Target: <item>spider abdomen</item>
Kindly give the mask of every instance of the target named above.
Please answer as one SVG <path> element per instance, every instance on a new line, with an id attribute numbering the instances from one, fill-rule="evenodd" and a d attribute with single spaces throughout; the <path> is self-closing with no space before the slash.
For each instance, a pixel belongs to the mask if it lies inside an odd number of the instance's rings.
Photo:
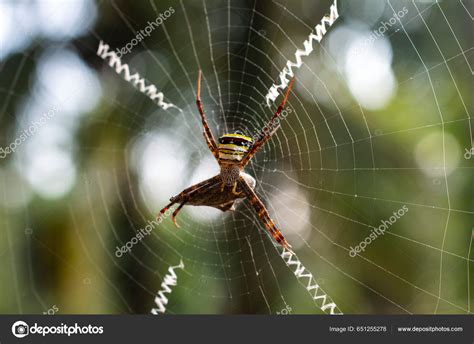
<path id="1" fill-rule="evenodd" d="M 244 172 L 241 172 L 241 175 L 247 183 L 252 189 L 255 189 L 256 184 L 256 180 L 250 175 Z"/>
<path id="2" fill-rule="evenodd" d="M 201 206 L 207 206 L 214 207 L 223 211 L 233 210 L 235 201 L 246 197 L 237 186 L 236 193 L 232 192 L 233 188 L 233 184 L 222 187 L 223 184 L 222 173 L 208 181 L 213 181 L 210 184 L 197 189 L 192 193 L 192 197 L 186 199 L 182 194 L 176 196 L 171 199 L 172 202 L 180 203 L 186 201 L 186 205 Z M 256 182 L 254 178 L 248 174 L 239 170 L 238 173 L 237 178 L 242 177 L 253 190 L 255 188 Z M 236 173 L 233 169 L 232 176 Z M 232 173 L 229 171 L 225 171 L 227 172 Z"/>

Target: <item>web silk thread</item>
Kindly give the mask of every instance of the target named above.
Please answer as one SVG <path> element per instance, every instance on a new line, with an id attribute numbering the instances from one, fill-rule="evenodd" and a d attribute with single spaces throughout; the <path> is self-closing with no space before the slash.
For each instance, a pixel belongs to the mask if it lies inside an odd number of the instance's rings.
<path id="1" fill-rule="evenodd" d="M 332 300 L 322 289 L 317 283 L 312 273 L 308 271 L 299 259 L 294 253 L 283 248 L 282 252 L 280 256 L 288 267 L 293 271 L 300 284 L 302 284 L 311 296 L 318 307 L 321 310 L 325 313 L 331 315 L 341 315 L 343 314 Z"/>
<path id="2" fill-rule="evenodd" d="M 165 294 L 166 293 L 170 294 L 172 291 L 171 286 L 177 286 L 177 276 L 174 269 L 184 269 L 184 264 L 182 260 L 180 260 L 180 264 L 176 266 L 169 267 L 167 276 L 166 274 L 161 285 L 161 290 L 157 294 L 154 300 L 155 303 L 158 308 L 153 308 L 150 313 L 156 315 L 160 314 L 164 314 L 166 310 L 166 306 L 168 303 L 168 299 Z"/>
<path id="3" fill-rule="evenodd" d="M 273 84 L 266 96 L 266 102 L 269 107 L 277 98 L 279 95 L 278 89 L 284 90 L 288 86 L 289 80 L 294 76 L 293 67 L 300 68 L 302 65 L 302 56 L 308 56 L 313 50 L 313 40 L 321 42 L 327 31 L 339 17 L 339 14 L 337 8 L 337 0 L 334 1 L 330 8 L 330 14 L 323 17 L 320 23 L 315 28 L 315 33 L 312 32 L 309 36 L 307 40 L 304 41 L 304 50 L 298 49 L 295 54 L 296 63 L 289 60 L 287 61 L 286 66 L 279 75 L 280 84 Z"/>
<path id="4" fill-rule="evenodd" d="M 164 102 L 164 96 L 162 92 L 158 92 L 158 90 L 156 86 L 152 84 L 146 85 L 145 79 L 138 74 L 140 73 L 131 74 L 129 66 L 121 61 L 121 60 L 114 51 L 109 51 L 110 46 L 102 41 L 100 41 L 97 52 L 98 56 L 105 60 L 109 59 L 108 63 L 110 67 L 114 69 L 117 74 L 122 75 L 124 79 L 134 85 L 138 90 L 146 95 L 154 102 L 163 109 L 166 110 L 170 108 L 175 108 L 182 112 L 182 110 L 173 104 Z"/>

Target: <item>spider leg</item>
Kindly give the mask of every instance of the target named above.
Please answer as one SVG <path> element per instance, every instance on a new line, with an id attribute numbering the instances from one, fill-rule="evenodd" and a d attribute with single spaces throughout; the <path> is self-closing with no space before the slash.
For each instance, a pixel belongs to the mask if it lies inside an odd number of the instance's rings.
<path id="1" fill-rule="evenodd" d="M 172 207 L 176 202 L 173 201 L 171 202 L 166 206 L 160 210 L 160 211 L 156 217 L 156 221 L 159 221 L 162 215 Z"/>
<path id="2" fill-rule="evenodd" d="M 270 217 L 268 212 L 266 208 L 262 202 L 254 191 L 243 178 L 239 178 L 239 184 L 246 197 L 249 201 L 251 206 L 253 207 L 256 212 L 258 216 L 262 221 L 265 226 L 266 230 L 271 234 L 275 241 L 286 249 L 291 251 L 291 247 L 288 243 L 284 237 L 275 225 L 273 221 Z"/>
<path id="3" fill-rule="evenodd" d="M 180 228 L 180 227 L 176 221 L 176 217 L 179 212 L 183 206 L 188 202 L 186 201 L 185 201 L 181 203 L 177 209 L 173 212 L 172 216 L 172 220 L 176 227 L 179 228 Z"/>
<path id="4" fill-rule="evenodd" d="M 279 123 L 276 127 L 274 127 L 275 121 L 280 115 L 285 105 L 293 85 L 295 78 L 292 78 L 290 82 L 282 102 L 275 113 L 271 119 L 264 128 L 260 131 L 258 135 L 258 139 L 253 145 L 243 159 L 242 158 L 241 165 L 244 168 L 262 146 L 270 139 L 279 127 Z"/>
<path id="5" fill-rule="evenodd" d="M 203 128 L 203 134 L 208 147 L 216 159 L 219 157 L 218 152 L 218 148 L 213 135 L 209 127 L 205 113 L 203 109 L 200 97 L 201 87 L 201 79 L 202 73 L 199 69 L 199 73 L 197 85 L 197 92 L 196 103 L 201 117 Z"/>

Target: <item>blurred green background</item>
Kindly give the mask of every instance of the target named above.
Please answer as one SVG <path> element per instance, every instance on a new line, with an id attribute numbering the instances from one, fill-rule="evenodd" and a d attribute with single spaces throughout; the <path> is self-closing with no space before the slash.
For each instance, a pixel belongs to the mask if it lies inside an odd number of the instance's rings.
<path id="1" fill-rule="evenodd" d="M 260 130 L 278 106 L 265 106 L 265 95 L 285 65 L 328 11 L 332 1 L 230 1 L 213 0 L 193 1 L 18 1 L 0 0 L 0 147 L 6 148 L 18 139 L 13 151 L 0 160 L 0 313 L 148 313 L 169 267 L 184 263 L 167 304 L 168 313 L 253 313 L 276 314 L 290 308 L 292 314 L 321 312 L 283 262 L 260 221 L 244 201 L 234 213 L 222 213 L 214 209 L 185 207 L 178 218 L 179 231 L 168 218 L 121 258 L 114 253 L 151 220 L 170 198 L 186 187 L 219 172 L 203 140 L 195 99 L 197 71 L 203 69 L 203 101 L 214 135 L 239 130 L 251 135 Z M 256 191 L 308 270 L 344 313 L 471 313 L 473 300 L 474 158 L 467 154 L 473 145 L 473 1 L 339 0 L 340 18 L 295 73 L 297 80 L 288 104 L 289 113 L 275 137 L 260 151 L 246 170 L 258 179 Z M 166 100 L 182 109 L 163 110 L 128 82 L 95 53 L 101 39 L 114 50 L 123 47 L 170 7 L 175 11 L 121 59 L 163 93 Z M 405 205 L 408 211 L 355 258 L 349 251 L 370 235 L 371 231 Z M 23 131 L 48 112 L 52 115 L 31 135 L 21 138 Z"/>

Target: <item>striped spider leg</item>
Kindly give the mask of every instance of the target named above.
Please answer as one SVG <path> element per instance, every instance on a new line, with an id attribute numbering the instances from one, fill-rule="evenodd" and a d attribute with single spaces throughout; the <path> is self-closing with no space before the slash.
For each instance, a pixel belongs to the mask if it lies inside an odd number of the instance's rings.
<path id="1" fill-rule="evenodd" d="M 268 129 L 273 127 L 276 119 L 279 117 L 285 105 L 293 85 L 295 80 L 294 76 L 289 83 L 288 88 L 282 101 L 282 102 L 273 116 L 264 128 L 259 132 L 258 136 L 258 140 L 252 146 L 247 154 L 241 162 L 242 168 L 246 166 L 248 163 L 262 146 L 270 139 L 280 126 L 281 125 L 277 125 L 274 129 L 270 130 L 265 130 L 266 127 Z"/>
<path id="2" fill-rule="evenodd" d="M 266 229 L 272 236 L 277 243 L 283 246 L 287 250 L 291 251 L 291 247 L 282 234 L 275 225 L 262 201 L 259 198 L 253 189 L 248 184 L 242 176 L 239 180 L 239 185 L 245 195 L 251 206 L 252 206 L 263 223 Z"/>
<path id="3" fill-rule="evenodd" d="M 200 97 L 201 89 L 201 81 L 202 73 L 199 69 L 197 87 L 197 91 L 196 104 L 201 117 L 203 128 L 203 134 L 206 142 L 210 150 L 216 159 L 217 160 L 219 159 L 218 148 L 212 132 L 209 127 L 205 113 L 203 109 Z"/>
<path id="4" fill-rule="evenodd" d="M 275 225 L 262 201 L 259 198 L 253 189 L 248 184 L 245 179 L 241 177 L 239 180 L 239 185 L 242 189 L 245 195 L 261 220 L 267 230 L 278 243 L 291 252 L 291 247 Z M 275 129 L 269 130 L 262 129 L 258 135 L 259 139 L 253 144 L 248 152 L 241 162 L 241 168 L 244 168 L 263 145 L 269 140 L 279 127 L 279 125 L 274 128 Z M 292 78 L 282 101 L 282 102 L 273 116 L 264 128 L 272 128 L 274 124 L 275 119 L 279 117 L 286 103 L 295 80 L 295 78 Z"/>

